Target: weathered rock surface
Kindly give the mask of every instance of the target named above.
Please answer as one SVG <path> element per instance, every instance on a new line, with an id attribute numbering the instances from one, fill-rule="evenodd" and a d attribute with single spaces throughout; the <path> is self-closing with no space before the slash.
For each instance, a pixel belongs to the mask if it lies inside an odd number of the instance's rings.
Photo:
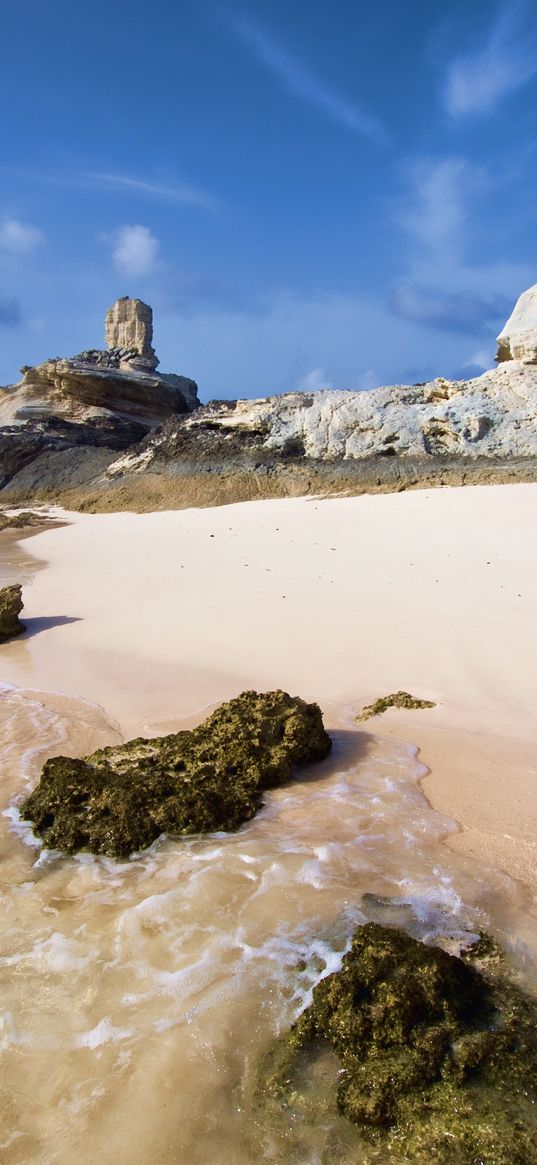
<path id="1" fill-rule="evenodd" d="M 87 424 L 90 430 L 100 420 L 115 422 L 117 426 L 138 426 L 141 433 L 162 424 L 168 417 L 186 412 L 198 404 L 196 383 L 184 377 L 101 366 L 79 358 L 67 359 L 49 360 L 34 368 L 26 369 L 22 382 L 0 391 L 0 426 L 15 425 L 30 422 L 46 422 L 53 418 L 64 420 L 71 424 Z"/>
<path id="2" fill-rule="evenodd" d="M 25 630 L 25 626 L 19 619 L 19 614 L 23 608 L 22 591 L 21 584 L 14 584 L 0 589 L 0 644 L 19 635 Z"/>
<path id="3" fill-rule="evenodd" d="M 151 433 L 138 449 L 126 453 L 109 467 L 108 477 L 165 469 L 180 472 L 185 462 L 213 459 L 215 466 L 251 453 L 258 458 L 305 459 L 326 462 L 337 460 L 350 461 L 378 457 L 424 458 L 537 457 L 537 369 L 514 361 L 466 382 L 437 380 L 421 385 L 384 387 L 366 392 L 327 390 L 312 394 L 294 393 L 254 400 L 216 401 Z"/>
<path id="4" fill-rule="evenodd" d="M 288 1035 L 279 1041 L 262 1076 L 266 1101 L 289 1106 L 289 1125 L 300 1116 L 300 1095 L 316 1057 L 330 1047 L 340 1065 L 332 1077 L 339 1108 L 360 1130 L 365 1140 L 403 1160 L 429 1164 L 432 1160 L 448 1165 L 535 1165 L 537 1158 L 535 1105 L 537 1101 L 537 1004 L 513 982 L 498 948 L 485 936 L 461 958 L 414 940 L 401 931 L 370 923 L 357 930 L 341 970 L 328 976 L 314 989 L 313 1000 Z"/>
<path id="5" fill-rule="evenodd" d="M 154 371 L 159 363 L 152 345 L 153 333 L 153 315 L 151 307 L 139 300 L 127 296 L 119 298 L 108 310 L 105 319 L 105 341 L 108 348 L 124 354 L 122 359 L 136 364 L 142 370 Z"/>
<path id="6" fill-rule="evenodd" d="M 366 392 L 327 390 L 311 393 L 292 393 L 253 400 L 214 401 L 199 409 L 194 381 L 137 369 L 137 346 L 88 351 L 69 361 L 55 360 L 26 371 L 22 383 L 0 394 L 0 487 L 18 504 L 36 496 L 80 509 L 154 509 L 313 493 L 359 493 L 367 490 L 409 488 L 414 485 L 537 479 L 537 364 L 528 363 L 531 346 L 526 334 L 523 359 L 501 359 L 497 368 L 467 381 L 436 380 L 422 384 L 389 386 Z M 126 298 L 112 307 L 107 335 L 112 343 L 137 341 L 147 353 L 150 345 L 150 322 L 139 314 L 148 306 Z"/>
<path id="7" fill-rule="evenodd" d="M 497 339 L 498 346 L 497 355 L 498 362 L 517 360 L 532 364 L 537 364 L 537 283 L 524 292 L 519 298 L 511 315 Z"/>
<path id="8" fill-rule="evenodd" d="M 262 694 L 247 692 L 223 705 L 198 728 L 154 739 L 139 739 L 97 751 L 83 760 L 57 757 L 46 762 L 38 786 L 21 807 L 22 816 L 30 820 L 47 847 L 73 853 L 84 850 L 122 858 L 149 845 L 162 833 L 186 835 L 200 832 L 236 829 L 254 815 L 261 803 L 262 791 L 287 781 L 294 767 L 326 758 L 332 746 L 318 707 L 278 691 Z"/>

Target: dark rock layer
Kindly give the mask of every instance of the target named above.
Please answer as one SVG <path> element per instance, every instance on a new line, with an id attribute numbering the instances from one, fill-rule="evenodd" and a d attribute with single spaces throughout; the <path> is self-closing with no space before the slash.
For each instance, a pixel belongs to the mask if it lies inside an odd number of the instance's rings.
<path id="1" fill-rule="evenodd" d="M 122 858 L 149 845 L 162 833 L 185 835 L 209 831 L 234 830 L 254 815 L 261 803 L 262 791 L 287 781 L 294 767 L 326 758 L 332 746 L 318 707 L 280 691 L 261 694 L 249 691 L 221 706 L 199 728 L 153 739 L 136 739 L 123 745 L 102 749 L 83 759 L 56 757 L 46 762 L 39 784 L 21 808 L 22 816 L 30 820 L 47 847 L 73 853 L 84 850 Z"/>

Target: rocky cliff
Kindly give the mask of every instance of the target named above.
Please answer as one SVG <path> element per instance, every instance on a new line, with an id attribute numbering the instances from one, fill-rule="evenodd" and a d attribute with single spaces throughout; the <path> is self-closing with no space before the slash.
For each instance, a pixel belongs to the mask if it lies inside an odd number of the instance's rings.
<path id="1" fill-rule="evenodd" d="M 5 498 L 27 499 L 37 493 L 83 509 L 151 508 L 197 505 L 290 494 L 395 489 L 427 483 L 537 479 L 537 287 L 524 294 L 499 339 L 498 368 L 468 381 L 451 381 L 441 378 L 422 384 L 392 386 L 365 392 L 327 390 L 314 393 L 292 393 L 253 400 L 215 401 L 199 408 L 194 382 L 140 370 L 140 359 L 152 360 L 151 335 L 139 301 L 123 301 L 107 317 L 107 333 L 114 344 L 122 340 L 127 347 L 84 353 L 70 361 L 55 361 L 26 371 L 23 383 L 7 393 L 0 407 L 0 421 L 10 421 L 0 432 L 0 478 Z M 91 461 L 73 455 L 74 446 L 91 443 Z M 50 440 L 65 441 L 61 458 L 51 459 Z M 129 333 L 127 315 L 140 334 Z M 523 358 L 512 359 L 512 351 L 523 352 Z"/>

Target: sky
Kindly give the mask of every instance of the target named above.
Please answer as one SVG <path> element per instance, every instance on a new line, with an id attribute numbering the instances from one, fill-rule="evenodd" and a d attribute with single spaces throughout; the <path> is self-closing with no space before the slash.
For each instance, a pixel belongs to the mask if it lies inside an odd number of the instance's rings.
<path id="1" fill-rule="evenodd" d="M 522 290 L 537 282 L 537 10 L 530 0 L 335 0 L 236 0 L 94 0 L 2 1 L 0 195 L 0 385 L 17 381 L 20 366 L 102 345 L 106 308 L 120 295 L 138 296 L 154 308 L 154 342 L 163 370 L 191 376 L 198 382 L 201 399 L 247 397 L 318 388 L 368 389 L 379 385 L 475 375 L 494 364 L 495 339 Z"/>

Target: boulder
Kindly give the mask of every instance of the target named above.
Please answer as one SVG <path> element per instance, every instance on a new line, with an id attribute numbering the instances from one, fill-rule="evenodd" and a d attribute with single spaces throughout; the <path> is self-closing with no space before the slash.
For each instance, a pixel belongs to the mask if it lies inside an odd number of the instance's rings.
<path id="1" fill-rule="evenodd" d="M 511 315 L 497 339 L 498 348 L 496 360 L 500 363 L 506 361 L 519 360 L 527 364 L 537 364 L 537 283 L 524 292 L 519 298 Z"/>
<path id="2" fill-rule="evenodd" d="M 263 791 L 287 781 L 295 765 L 303 765 L 325 758 L 332 744 L 323 726 L 320 708 L 280 691 L 258 694 L 250 690 L 223 705 L 196 729 L 153 739 L 136 739 L 125 744 L 102 749 L 82 759 L 55 757 L 45 763 L 38 786 L 20 808 L 22 816 L 33 822 L 35 830 L 47 847 L 69 853 L 85 851 L 122 858 L 149 845 L 163 833 L 183 835 L 236 829 L 255 814 L 260 805 Z"/>
<path id="3" fill-rule="evenodd" d="M 290 1032 L 277 1042 L 260 1074 L 261 1096 L 269 1104 L 288 1105 L 290 1128 L 306 1109 L 308 1077 L 314 1072 L 320 1080 L 319 1057 L 326 1048 L 336 1057 L 336 1069 L 325 1072 L 329 1090 L 335 1088 L 339 1110 L 358 1127 L 365 1141 L 372 1143 L 381 1156 L 428 1165 L 432 1161 L 448 1165 L 537 1165 L 534 1112 L 537 1099 L 537 1004 L 514 983 L 500 949 L 485 935 L 460 958 L 411 938 L 402 931 L 370 923 L 358 928 L 340 971 L 329 975 L 314 988 L 313 999 Z"/>
<path id="4" fill-rule="evenodd" d="M 0 589 L 0 644 L 23 633 L 26 628 L 18 617 L 23 607 L 22 592 L 21 584 L 13 584 Z"/>

